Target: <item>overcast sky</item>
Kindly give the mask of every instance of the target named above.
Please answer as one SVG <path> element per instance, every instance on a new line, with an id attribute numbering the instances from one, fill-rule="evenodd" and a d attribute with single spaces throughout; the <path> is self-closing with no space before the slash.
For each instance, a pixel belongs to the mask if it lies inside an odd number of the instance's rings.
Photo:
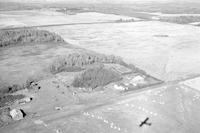
<path id="1" fill-rule="evenodd" d="M 2 2 L 64 2 L 68 3 L 66 2 L 75 3 L 79 2 L 90 3 L 125 3 L 129 2 L 128 3 L 140 2 L 144 3 L 142 2 L 183 2 L 187 1 L 189 2 L 193 1 L 196 2 L 200 2 L 200 0 L 0 0 Z"/>

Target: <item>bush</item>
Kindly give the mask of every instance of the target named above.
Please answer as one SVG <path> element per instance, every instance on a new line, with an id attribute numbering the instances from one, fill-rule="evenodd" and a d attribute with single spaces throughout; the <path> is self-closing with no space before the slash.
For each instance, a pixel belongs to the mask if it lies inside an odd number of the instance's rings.
<path id="1" fill-rule="evenodd" d="M 0 89 L 0 94 L 12 93 L 18 91 L 18 90 L 22 90 L 24 88 L 22 86 L 15 84 L 11 86 L 1 86 Z"/>
<path id="2" fill-rule="evenodd" d="M 0 108 L 8 105 L 16 101 L 17 100 L 19 100 L 25 97 L 26 96 L 19 94 L 21 95 L 5 95 L 1 94 L 0 97 Z"/>
<path id="3" fill-rule="evenodd" d="M 112 55 L 108 56 L 100 54 L 92 53 L 71 53 L 73 54 L 68 54 L 68 55 L 63 57 L 59 57 L 56 59 L 54 61 L 50 66 L 50 71 L 53 73 L 57 73 L 62 71 L 65 70 L 70 67 L 72 69 L 74 66 L 74 70 L 76 68 L 81 68 L 87 65 L 89 65 L 97 63 L 114 63 L 124 65 L 126 65 L 126 63 L 120 58 Z"/>
<path id="4" fill-rule="evenodd" d="M 10 110 L 12 110 L 8 107 L 6 108 L 4 108 L 0 109 L 0 128 L 4 126 L 6 124 L 12 121 L 12 119 L 10 115 Z"/>
<path id="5" fill-rule="evenodd" d="M 78 77 L 75 78 L 72 84 L 74 87 L 89 88 L 95 89 L 95 88 L 100 86 L 104 86 L 112 82 L 119 81 L 121 78 L 118 74 L 108 69 L 106 69 L 102 67 L 94 67 L 96 68 L 92 68 L 87 70 Z"/>
<path id="6" fill-rule="evenodd" d="M 39 42 L 37 43 L 44 42 L 64 42 L 64 41 L 60 36 L 50 32 L 44 30 L 30 29 L 15 29 L 13 30 L 0 30 L 0 47 L 4 47 L 12 45 L 28 43 Z"/>

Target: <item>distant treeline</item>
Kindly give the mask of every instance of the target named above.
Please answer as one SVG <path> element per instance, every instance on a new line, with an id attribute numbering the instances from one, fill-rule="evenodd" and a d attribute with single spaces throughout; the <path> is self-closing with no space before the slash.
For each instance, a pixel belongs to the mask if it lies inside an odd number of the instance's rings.
<path id="1" fill-rule="evenodd" d="M 174 23 L 183 24 L 187 24 L 195 22 L 199 22 L 200 20 L 200 16 L 178 16 L 172 17 L 174 16 L 170 17 L 161 17 L 160 20 L 161 21 Z"/>

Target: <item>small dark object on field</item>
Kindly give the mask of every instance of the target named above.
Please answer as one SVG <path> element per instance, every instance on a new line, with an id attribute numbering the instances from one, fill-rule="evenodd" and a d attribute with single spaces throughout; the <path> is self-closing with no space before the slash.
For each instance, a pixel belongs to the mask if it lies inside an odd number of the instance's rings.
<path id="1" fill-rule="evenodd" d="M 73 92 L 72 94 L 74 97 L 77 93 L 78 92 Z"/>
<path id="2" fill-rule="evenodd" d="M 119 75 L 115 72 L 111 70 L 100 67 L 94 67 L 96 68 L 92 68 L 87 70 L 81 75 L 79 76 L 81 77 L 76 77 L 73 82 L 72 84 L 74 87 L 89 88 L 95 89 L 95 88 L 100 86 L 104 86 L 112 82 L 119 81 L 121 79 L 120 75 Z"/>
<path id="3" fill-rule="evenodd" d="M 21 113 L 22 112 L 24 118 L 27 114 L 23 111 L 25 110 L 20 109 Z"/>
<path id="4" fill-rule="evenodd" d="M 55 107 L 55 110 L 62 110 L 62 107 Z"/>
<path id="5" fill-rule="evenodd" d="M 41 86 L 38 86 L 38 90 L 42 89 L 41 88 Z"/>
<path id="6" fill-rule="evenodd" d="M 32 87 L 33 86 L 37 86 L 38 84 L 36 82 L 37 80 L 33 78 L 28 78 L 26 81 L 25 87 L 28 88 Z"/>
<path id="7" fill-rule="evenodd" d="M 139 126 L 139 127 L 143 127 L 141 126 L 146 125 L 151 126 L 153 124 L 151 123 L 146 122 L 150 119 L 149 118 L 148 116 L 144 121 L 143 120 Z"/>

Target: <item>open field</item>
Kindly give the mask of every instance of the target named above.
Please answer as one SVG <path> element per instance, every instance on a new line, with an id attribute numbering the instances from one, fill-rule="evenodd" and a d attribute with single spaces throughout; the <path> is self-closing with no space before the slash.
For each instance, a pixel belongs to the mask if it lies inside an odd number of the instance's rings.
<path id="1" fill-rule="evenodd" d="M 1 61 L 0 66 L 1 80 L 0 80 L 2 83 L 11 84 L 20 84 L 25 83 L 25 82 L 28 78 L 35 77 L 39 77 L 45 75 L 45 69 L 49 67 L 48 65 L 51 63 L 54 58 L 67 52 L 74 51 L 71 49 L 69 49 L 69 46 L 64 46 L 61 44 L 57 44 L 51 43 L 45 44 L 46 43 L 42 44 L 25 46 L 24 45 L 16 47 L 1 49 L 0 58 L 1 56 L 0 63 Z"/>
<path id="2" fill-rule="evenodd" d="M 58 27 L 49 27 L 43 29 L 55 32 L 63 37 L 65 41 L 75 45 L 95 51 L 101 53 L 108 54 L 112 54 L 123 57 L 127 61 L 134 64 L 156 78 L 161 79 L 166 81 L 173 80 L 186 77 L 195 74 L 199 74 L 200 60 L 198 52 L 200 49 L 200 41 L 199 37 L 200 33 L 199 28 L 188 25 L 181 25 L 155 21 L 148 21 L 146 22 L 142 21 L 140 22 L 126 23 L 106 24 L 66 26 Z"/>
<path id="3" fill-rule="evenodd" d="M 85 48 L 86 47 L 91 50 L 101 53 L 108 54 L 114 54 L 122 57 L 127 60 L 127 61 L 136 65 L 157 78 L 168 81 L 169 80 L 174 80 L 179 78 L 183 78 L 195 74 L 199 74 L 200 59 L 197 52 L 193 52 L 200 49 L 198 36 L 199 32 L 198 27 L 194 27 L 189 25 L 181 25 L 155 21 L 141 21 L 139 22 L 124 23 L 104 24 L 95 24 L 91 25 L 87 24 L 83 25 L 75 25 L 55 27 L 50 27 L 40 28 L 47 30 L 52 31 L 59 34 L 64 38 L 66 42 Z M 96 13 L 82 13 L 74 15 L 66 15 L 54 11 L 46 10 L 42 10 L 40 13 L 39 10 L 35 10 L 31 11 L 11 11 L 5 12 L 9 17 L 9 13 L 18 16 L 17 18 L 18 22 L 22 22 L 25 20 L 30 22 L 26 23 L 26 26 L 38 25 L 42 23 L 46 25 L 51 24 L 57 24 L 58 20 L 59 20 L 59 23 L 63 23 L 90 22 L 100 22 L 114 20 L 121 18 L 121 16 Z M 53 14 L 57 16 L 49 21 L 49 17 Z M 38 22 L 34 21 L 42 18 L 45 20 L 44 23 L 41 21 Z M 26 19 L 27 15 L 29 17 L 36 17 L 34 18 Z M 88 18 L 92 16 L 92 20 Z M 58 19 L 57 17 L 61 17 L 62 19 Z M 173 14 L 176 16 L 177 14 Z"/>
<path id="4" fill-rule="evenodd" d="M 47 25 L 66 24 L 86 23 L 105 22 L 110 22 L 118 20 L 122 18 L 127 19 L 131 19 L 131 17 L 121 16 L 117 15 L 105 14 L 95 12 L 79 13 L 75 15 L 67 15 L 63 13 L 54 11 L 54 10 L 43 9 L 39 9 L 37 10 L 31 10 L 11 11 L 1 11 L 0 14 L 0 29 L 5 28 L 20 27 L 24 27 L 29 26 L 27 27 L 34 26 Z"/>
<path id="5" fill-rule="evenodd" d="M 199 83 L 200 79 L 198 76 L 197 78 L 196 78 L 189 80 L 186 81 L 181 84 L 183 84 L 187 86 L 195 89 L 199 91 L 200 89 L 200 81 Z"/>
<path id="6" fill-rule="evenodd" d="M 103 12 L 101 13 L 106 13 L 123 14 L 129 16 L 134 15 L 135 12 L 160 12 L 168 14 L 199 14 L 200 12 L 199 6 L 200 4 L 199 2 L 197 3 L 190 1 L 192 2 L 182 2 L 172 1 L 174 2 L 164 3 L 160 2 L 155 2 L 143 3 L 143 4 L 135 2 L 134 4 L 96 4 L 96 5 L 91 7 L 94 11 Z"/>
<path id="7" fill-rule="evenodd" d="M 63 9 L 68 9 L 68 11 L 77 13 L 82 12 L 98 12 L 104 14 L 113 14 L 123 16 L 127 16 L 139 18 L 147 20 L 152 20 L 152 17 L 160 16 L 164 22 L 168 22 L 185 24 L 186 22 L 185 21 L 192 23 L 196 20 L 199 22 L 199 20 L 200 8 L 199 10 L 200 3 L 196 2 L 186 2 L 188 3 L 181 2 L 175 3 L 177 2 L 163 3 L 156 2 L 154 3 L 146 3 L 140 4 L 142 3 L 126 4 L 92 4 L 94 5 L 84 3 L 80 4 L 71 4 L 61 3 L 63 4 L 57 3 L 52 4 L 48 3 L 44 4 L 32 3 L 31 4 L 27 3 L 13 3 L 7 2 L 9 3 L 3 2 L 5 3 L 0 3 L 0 10 L 4 12 L 20 11 L 24 12 L 24 10 L 31 12 L 34 11 L 43 11 L 49 8 L 54 10 L 50 10 L 52 11 L 57 11 L 61 12 L 65 13 L 65 11 L 63 12 Z M 15 19 L 11 18 L 6 18 L 14 25 L 23 26 L 25 24 L 19 22 Z M 66 20 L 62 18 L 61 17 L 55 16 L 56 14 L 60 15 L 60 13 L 50 12 L 49 13 L 55 17 L 61 21 Z M 189 15 L 190 16 L 196 16 L 192 20 L 188 20 Z M 181 18 L 177 18 L 177 16 L 185 16 Z M 2 23 L 6 24 L 6 19 L 4 23 L 3 21 Z M 46 21 L 45 18 L 43 18 L 43 21 Z M 44 16 L 42 17 L 47 17 L 48 16 Z M 169 17 L 170 15 L 170 18 L 166 18 Z"/>
<path id="8" fill-rule="evenodd" d="M 197 114 L 199 113 L 200 95 L 199 91 L 196 90 L 182 84 L 175 83 L 158 87 L 149 88 L 147 91 L 141 91 L 120 97 L 116 97 L 108 102 L 109 96 L 107 100 L 104 104 L 96 104 L 96 106 L 80 105 L 71 106 L 70 109 L 66 105 L 72 102 L 76 102 L 80 101 L 80 94 L 78 99 L 66 92 L 68 91 L 62 87 L 56 89 L 54 82 L 49 82 L 46 80 L 39 83 L 39 84 L 43 89 L 38 93 L 34 94 L 36 99 L 35 101 L 27 105 L 24 105 L 24 109 L 38 111 L 43 116 L 39 116 L 22 121 L 18 123 L 15 123 L 7 127 L 2 128 L 2 133 L 12 133 L 14 129 L 16 133 L 23 131 L 30 133 L 37 131 L 42 133 L 51 132 L 59 132 L 82 133 L 86 132 L 91 133 L 95 132 L 100 133 L 109 132 L 113 133 L 118 132 L 122 132 L 127 133 L 131 132 L 156 133 L 161 133 L 159 132 L 167 133 L 172 131 L 177 133 L 198 132 L 199 128 L 199 122 L 200 118 Z M 139 127 L 140 123 L 147 117 L 149 117 L 148 123 L 151 123 L 151 126 L 145 125 L 143 127 Z M 56 105 L 63 107 L 62 110 L 58 111 L 50 112 Z M 48 112 L 45 113 L 41 105 L 47 109 L 48 107 Z M 41 100 L 41 96 L 45 96 L 44 100 Z M 49 100 L 53 95 L 55 98 Z M 101 95 L 107 96 L 103 92 Z M 98 103 L 97 98 L 94 103 Z M 54 79 L 50 79 L 49 81 L 56 80 Z M 61 81 L 57 80 L 57 84 Z M 48 88 L 48 92 L 44 91 Z M 60 93 L 64 90 L 64 94 Z M 63 100 L 66 101 L 64 104 Z"/>
<path id="9" fill-rule="evenodd" d="M 191 25 L 174 24 L 174 18 L 170 23 L 161 21 L 151 21 L 154 17 L 173 18 L 183 16 L 184 21 L 191 22 L 190 18 L 187 20 L 188 15 L 195 14 L 194 21 L 199 17 L 200 11 L 197 4 L 187 4 L 193 7 L 188 7 L 183 4 L 172 6 L 159 4 L 157 5 L 108 5 L 104 6 L 100 5 L 86 6 L 81 7 L 81 13 L 75 12 L 66 13 L 66 5 L 63 3 L 61 12 L 56 12 L 58 4 L 53 5 L 45 5 L 53 8 L 46 8 L 40 9 L 39 5 L 28 10 L 29 6 L 28 4 L 26 10 L 21 9 L 17 11 L 6 11 L 3 7 L 0 12 L 0 29 L 1 35 L 0 41 L 9 46 L 0 48 L 0 125 L 0 133 L 33 133 L 37 132 L 42 133 L 110 133 L 130 133 L 134 132 L 141 133 L 167 133 L 171 132 L 176 133 L 195 133 L 199 132 L 200 117 L 199 113 L 200 105 L 199 79 L 200 71 L 200 32 L 199 28 Z M 25 112 L 26 116 L 22 120 L 14 121 L 11 117 L 10 112 L 6 109 L 19 109 Z M 147 125 L 139 126 L 146 118 L 151 125 Z M 24 98 L 29 98 L 29 102 L 21 102 Z M 30 30 L 32 26 L 36 27 L 34 31 Z M 6 28 L 11 28 L 10 32 L 6 32 Z M 7 114 L 2 114 L 3 110 L 7 110 Z M 87 10 L 86 12 L 82 12 L 83 7 Z M 6 87 L 7 92 L 1 92 Z M 75 10 L 80 7 L 74 8 L 70 9 Z M 17 85 L 24 85 L 21 88 Z"/>
<path id="10" fill-rule="evenodd" d="M 56 127 L 62 131 L 73 132 L 85 132 L 81 129 L 87 130 L 87 132 L 94 132 L 94 130 L 97 132 L 125 132 L 129 133 L 131 132 L 158 133 L 162 132 L 165 133 L 173 131 L 177 133 L 198 132 L 199 128 L 198 126 L 200 118 L 196 115 L 198 112 L 199 99 L 192 100 L 192 97 L 199 95 L 199 92 L 186 88 L 182 89 L 182 86 L 172 86 L 168 88 L 166 87 L 153 91 L 146 92 L 125 100 L 123 100 L 113 105 L 106 106 L 95 109 L 82 112 L 82 114 L 78 116 L 72 117 L 62 126 Z M 139 127 L 140 122 L 144 120 L 147 117 L 151 118 L 147 121 L 153 124 L 150 126 Z M 54 124 L 57 122 L 53 122 Z"/>
<path id="11" fill-rule="evenodd" d="M 169 3 L 149 3 L 139 4 L 137 3 L 128 5 L 126 4 L 122 5 L 124 4 L 118 5 L 120 4 L 111 5 L 113 4 L 104 5 L 98 4 L 93 7 L 88 8 L 92 11 L 104 13 L 113 14 L 124 15 L 134 17 L 141 18 L 145 20 L 153 20 L 155 19 L 164 22 L 176 23 L 181 24 L 188 24 L 192 23 L 199 22 L 200 18 L 199 17 L 200 12 L 199 7 L 199 3 L 186 3 L 182 2 L 176 3 L 177 2 L 173 2 Z"/>

